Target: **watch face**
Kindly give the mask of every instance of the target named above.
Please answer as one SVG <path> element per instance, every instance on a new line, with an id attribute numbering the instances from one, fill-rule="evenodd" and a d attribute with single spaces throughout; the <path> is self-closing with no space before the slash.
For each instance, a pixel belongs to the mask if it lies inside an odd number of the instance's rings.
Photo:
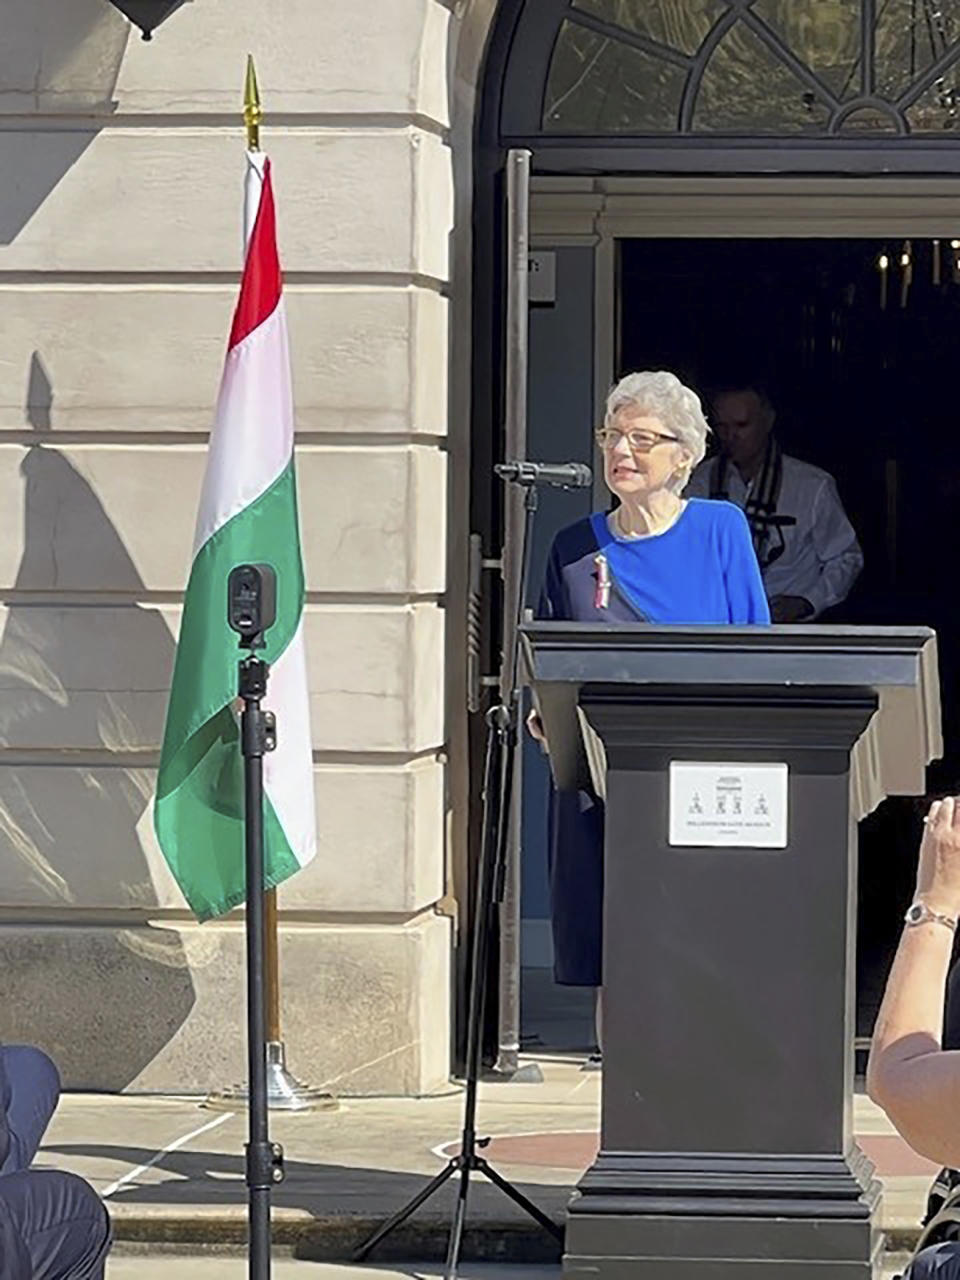
<path id="1" fill-rule="evenodd" d="M 912 904 L 907 913 L 907 920 L 911 923 L 917 923 L 923 920 L 925 915 L 923 904 Z"/>

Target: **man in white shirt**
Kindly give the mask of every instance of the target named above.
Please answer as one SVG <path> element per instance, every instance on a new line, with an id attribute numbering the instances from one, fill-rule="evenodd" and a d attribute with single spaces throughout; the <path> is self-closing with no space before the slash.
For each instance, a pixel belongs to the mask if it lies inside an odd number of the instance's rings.
<path id="1" fill-rule="evenodd" d="M 713 424 L 720 446 L 720 453 L 702 463 L 694 473 L 685 496 L 727 499 L 742 507 L 749 520 L 774 623 L 811 621 L 846 598 L 863 566 L 863 556 L 854 530 L 843 509 L 834 479 L 826 471 L 782 453 L 773 431 L 776 411 L 761 386 L 727 386 L 713 394 Z"/>

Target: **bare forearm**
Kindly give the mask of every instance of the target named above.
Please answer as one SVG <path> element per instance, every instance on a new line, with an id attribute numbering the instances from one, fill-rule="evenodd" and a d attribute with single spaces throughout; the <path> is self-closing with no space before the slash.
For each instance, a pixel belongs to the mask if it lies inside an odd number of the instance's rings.
<path id="1" fill-rule="evenodd" d="M 960 1162 L 960 1127 L 955 1118 L 960 1112 L 960 1053 L 942 1051 L 941 1040 L 945 988 L 960 908 L 960 799 L 950 796 L 933 802 L 924 824 L 915 893 L 876 1026 L 868 1073 L 868 1089 L 915 1151 L 939 1163 L 956 1167 Z"/>
<path id="2" fill-rule="evenodd" d="M 887 985 L 886 991 L 874 1031 L 872 1055 L 906 1057 L 899 1048 L 905 1036 L 922 1035 L 929 1037 L 937 1049 L 940 1045 L 946 980 L 952 952 L 953 935 L 943 924 L 928 923 L 904 929 Z"/>
<path id="3" fill-rule="evenodd" d="M 945 1141 L 954 1160 L 960 1155 L 960 1139 L 951 1139 L 943 1120 L 960 1098 L 960 1055 L 943 1053 L 941 1045 L 945 986 L 952 953 L 953 934 L 941 924 L 930 923 L 904 929 L 875 1028 L 867 1079 L 869 1094 L 884 1107 L 893 1123 L 916 1149 L 935 1160 L 946 1160 Z"/>

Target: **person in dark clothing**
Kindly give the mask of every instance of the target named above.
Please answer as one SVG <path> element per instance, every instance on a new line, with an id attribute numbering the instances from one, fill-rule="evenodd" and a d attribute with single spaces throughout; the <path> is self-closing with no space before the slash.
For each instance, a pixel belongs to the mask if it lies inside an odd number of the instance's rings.
<path id="1" fill-rule="evenodd" d="M 29 1168 L 59 1099 L 60 1081 L 56 1067 L 48 1056 L 32 1046 L 0 1046 L 0 1280 L 102 1280 L 111 1239 L 107 1210 L 91 1186 L 78 1176 L 61 1171 Z"/>

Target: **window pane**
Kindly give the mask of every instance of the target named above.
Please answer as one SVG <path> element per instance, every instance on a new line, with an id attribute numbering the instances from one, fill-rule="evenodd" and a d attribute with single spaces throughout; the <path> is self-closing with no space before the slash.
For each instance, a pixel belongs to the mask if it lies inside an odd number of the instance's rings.
<path id="1" fill-rule="evenodd" d="M 768 47 L 746 27 L 739 23 L 722 39 L 708 65 L 696 103 L 693 129 L 703 132 L 728 132 L 752 134 L 788 133 L 824 133 L 829 121 L 830 111 L 789 68 L 779 61 Z"/>
<path id="2" fill-rule="evenodd" d="M 942 132 L 946 130 L 956 130 L 960 124 L 958 113 L 960 109 L 960 70 L 955 66 L 946 72 L 944 78 L 930 87 L 905 114 L 911 129 L 916 132 Z"/>
<path id="3" fill-rule="evenodd" d="M 810 67 L 840 100 L 859 96 L 862 90 L 860 48 L 860 4 L 855 0 L 758 0 L 753 9 L 784 41 L 796 56 Z"/>
<path id="4" fill-rule="evenodd" d="M 724 0 L 575 0 L 574 8 L 622 27 L 636 32 L 688 54 L 696 53 L 714 23 L 728 8 Z"/>
<path id="5" fill-rule="evenodd" d="M 960 4 L 955 0 L 942 0 L 935 4 L 928 0 L 885 0 L 877 5 L 876 36 L 876 88 L 878 96 L 896 98 L 950 46 L 960 38 Z"/>
<path id="6" fill-rule="evenodd" d="M 686 76 L 685 70 L 566 21 L 558 38 L 548 80 L 543 128 L 550 132 L 593 133 L 651 133 L 674 132 L 678 129 L 679 108 Z"/>

